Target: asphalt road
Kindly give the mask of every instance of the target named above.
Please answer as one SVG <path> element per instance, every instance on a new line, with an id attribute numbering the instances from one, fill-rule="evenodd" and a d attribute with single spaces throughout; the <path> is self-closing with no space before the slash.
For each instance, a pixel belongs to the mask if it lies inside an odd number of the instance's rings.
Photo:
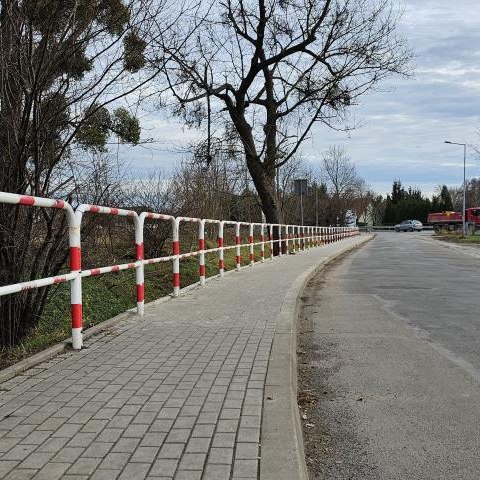
<path id="1" fill-rule="evenodd" d="M 480 257 L 473 248 L 464 252 L 458 248 L 440 245 L 426 233 L 380 233 L 366 246 L 344 259 L 310 282 L 303 298 L 299 339 L 299 362 L 301 407 L 305 415 L 304 426 L 307 459 L 313 478 L 328 479 L 477 480 L 480 476 L 480 295 L 479 287 Z"/>

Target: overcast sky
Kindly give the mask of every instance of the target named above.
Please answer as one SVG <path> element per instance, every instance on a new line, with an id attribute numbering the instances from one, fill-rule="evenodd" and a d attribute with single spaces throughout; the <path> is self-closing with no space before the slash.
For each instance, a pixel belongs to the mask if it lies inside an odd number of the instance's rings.
<path id="1" fill-rule="evenodd" d="M 303 155 L 313 162 L 318 160 L 318 153 L 333 145 L 343 145 L 366 182 L 381 194 L 390 191 L 392 180 L 399 177 L 406 186 L 417 186 L 430 195 L 438 184 L 457 185 L 463 181 L 463 147 L 443 144 L 444 140 L 477 144 L 480 121 L 480 0 L 401 0 L 399 6 L 405 11 L 399 26 L 402 34 L 406 35 L 415 54 L 415 76 L 410 79 L 396 79 L 384 84 L 381 91 L 364 97 L 363 104 L 354 109 L 355 119 L 363 125 L 348 134 L 330 131 L 325 127 L 318 127 L 303 149 Z M 155 144 L 155 149 L 122 149 L 121 155 L 131 164 L 134 175 L 143 175 L 153 169 L 161 169 L 168 175 L 180 154 L 173 151 L 175 146 L 189 138 L 194 138 L 195 132 L 186 130 L 171 120 L 149 114 L 142 119 L 143 137 L 152 137 L 162 142 Z M 470 149 L 467 161 L 467 177 L 480 176 L 480 160 Z"/>

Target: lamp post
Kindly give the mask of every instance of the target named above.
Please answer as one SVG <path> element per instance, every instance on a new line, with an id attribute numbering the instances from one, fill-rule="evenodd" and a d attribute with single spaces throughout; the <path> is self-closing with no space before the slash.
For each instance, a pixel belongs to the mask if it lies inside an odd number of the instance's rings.
<path id="1" fill-rule="evenodd" d="M 449 141 L 445 141 L 444 143 L 454 145 L 459 145 L 464 147 L 464 151 L 463 174 L 463 197 L 462 220 L 462 236 L 466 236 L 466 217 L 465 219 L 466 213 L 466 149 L 467 145 L 464 143 L 458 143 Z"/>

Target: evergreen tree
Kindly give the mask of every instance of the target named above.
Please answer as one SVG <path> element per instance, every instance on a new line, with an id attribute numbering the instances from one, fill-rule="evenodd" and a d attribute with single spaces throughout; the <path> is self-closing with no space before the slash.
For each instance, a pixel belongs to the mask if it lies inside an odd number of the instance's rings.
<path id="1" fill-rule="evenodd" d="M 395 180 L 393 181 L 392 190 L 392 194 L 390 198 L 391 202 L 395 204 L 399 202 L 405 198 L 406 194 L 406 192 L 402 185 L 401 181 L 399 180 Z"/>
<path id="2" fill-rule="evenodd" d="M 394 180 L 392 187 L 392 194 L 387 196 L 384 216 L 383 217 L 383 224 L 388 225 L 393 225 L 399 223 L 404 220 L 411 219 L 419 220 L 423 223 L 426 223 L 428 214 L 432 211 L 432 202 L 427 198 L 423 197 L 422 193 L 419 189 L 410 187 L 406 191 L 400 180 Z"/>
<path id="3" fill-rule="evenodd" d="M 441 189 L 440 196 L 440 204 L 439 204 L 442 211 L 452 211 L 453 209 L 453 202 L 448 187 L 444 184 Z"/>

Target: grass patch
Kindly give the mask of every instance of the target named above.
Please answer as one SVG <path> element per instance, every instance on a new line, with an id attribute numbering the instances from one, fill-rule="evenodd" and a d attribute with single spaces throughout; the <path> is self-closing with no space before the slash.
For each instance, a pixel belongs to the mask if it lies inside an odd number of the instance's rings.
<path id="1" fill-rule="evenodd" d="M 454 233 L 445 232 L 434 235 L 436 236 L 434 237 L 440 240 L 452 243 L 470 245 L 480 245 L 480 235 L 469 235 L 462 237 L 461 233 Z"/>

